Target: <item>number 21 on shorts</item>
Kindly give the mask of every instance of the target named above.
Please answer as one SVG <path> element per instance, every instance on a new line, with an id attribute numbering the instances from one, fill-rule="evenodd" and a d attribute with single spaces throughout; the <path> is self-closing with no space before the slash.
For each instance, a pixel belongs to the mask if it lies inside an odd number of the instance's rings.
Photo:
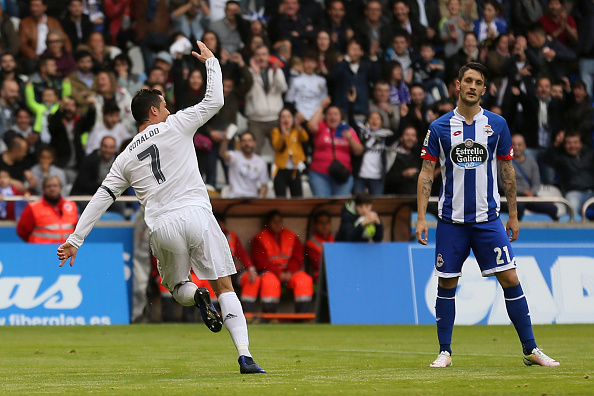
<path id="1" fill-rule="evenodd" d="M 502 248 L 498 247 L 494 247 L 494 251 L 497 255 L 496 260 L 496 265 L 500 265 L 505 263 L 503 259 L 502 258 L 502 249 L 505 254 L 507 260 L 507 264 L 511 262 L 510 254 L 509 253 L 508 246 L 503 246 Z"/>

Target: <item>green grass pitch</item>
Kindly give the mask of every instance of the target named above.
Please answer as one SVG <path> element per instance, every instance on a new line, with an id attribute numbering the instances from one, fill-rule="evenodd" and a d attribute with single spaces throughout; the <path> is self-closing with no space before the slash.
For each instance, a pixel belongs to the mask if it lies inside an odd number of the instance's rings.
<path id="1" fill-rule="evenodd" d="M 239 375 L 234 346 L 226 329 L 214 335 L 201 324 L 173 325 L 156 325 L 57 327 L 0 327 L 0 395 L 27 394 L 100 394 L 174 395 L 203 393 L 207 395 L 263 395 L 318 394 L 322 395 L 401 394 L 425 395 L 446 394 L 478 394 L 581 395 L 594 394 L 594 325 L 565 325 L 535 326 L 536 341 L 548 354 L 562 362 L 559 368 L 526 367 L 522 362 L 519 342 L 512 326 L 455 326 L 453 345 L 453 367 L 433 370 L 427 366 L 438 354 L 435 326 L 342 326 L 298 324 L 292 325 L 250 325 L 251 350 L 257 362 L 269 372 L 264 375 Z"/>

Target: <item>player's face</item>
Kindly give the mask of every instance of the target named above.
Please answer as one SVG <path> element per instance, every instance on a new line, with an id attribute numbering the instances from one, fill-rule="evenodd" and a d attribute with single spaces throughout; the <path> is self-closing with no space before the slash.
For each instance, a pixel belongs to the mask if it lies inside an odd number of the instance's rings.
<path id="1" fill-rule="evenodd" d="M 484 82 L 484 78 L 480 72 L 469 68 L 464 74 L 461 81 L 457 81 L 456 85 L 459 92 L 459 98 L 465 105 L 470 106 L 476 105 L 480 100 L 486 89 Z"/>
<path id="2" fill-rule="evenodd" d="M 166 120 L 170 113 L 168 109 L 166 107 L 166 102 L 163 96 L 160 96 L 161 102 L 160 101 L 159 113 L 159 117 L 158 121 L 160 122 L 164 122 Z"/>

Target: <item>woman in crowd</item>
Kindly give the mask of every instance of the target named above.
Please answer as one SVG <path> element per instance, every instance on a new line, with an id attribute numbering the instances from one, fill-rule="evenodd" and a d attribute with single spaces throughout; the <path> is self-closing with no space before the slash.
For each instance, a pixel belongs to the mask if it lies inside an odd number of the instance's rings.
<path id="1" fill-rule="evenodd" d="M 59 30 L 54 29 L 49 31 L 46 40 L 47 48 L 41 56 L 43 58 L 49 58 L 54 59 L 56 64 L 58 77 L 63 79 L 76 69 L 76 63 L 71 52 L 67 51 L 64 44 L 65 42 L 63 33 Z"/>
<path id="2" fill-rule="evenodd" d="M 361 155 L 364 149 L 355 131 L 343 121 L 344 117 L 340 108 L 334 105 L 330 105 L 330 99 L 326 98 L 308 122 L 308 128 L 313 137 L 313 158 L 310 165 L 309 180 L 313 195 L 317 197 L 345 196 L 350 195 L 353 183 L 351 155 Z"/>
<path id="3" fill-rule="evenodd" d="M 305 160 L 305 156 L 302 143 L 308 141 L 309 137 L 307 133 L 300 125 L 295 123 L 295 117 L 289 109 L 285 108 L 279 113 L 279 127 L 272 130 L 271 135 L 271 142 L 275 152 L 276 175 L 274 177 L 274 187 L 276 198 L 287 197 L 287 187 L 289 187 L 291 197 L 301 197 L 303 194 L 301 182 L 301 175 L 300 166 Z"/>
<path id="4" fill-rule="evenodd" d="M 339 61 L 339 54 L 331 40 L 330 34 L 324 30 L 320 30 L 317 35 L 315 43 L 314 50 L 317 55 L 319 63 L 316 73 L 328 79 L 334 67 Z"/>

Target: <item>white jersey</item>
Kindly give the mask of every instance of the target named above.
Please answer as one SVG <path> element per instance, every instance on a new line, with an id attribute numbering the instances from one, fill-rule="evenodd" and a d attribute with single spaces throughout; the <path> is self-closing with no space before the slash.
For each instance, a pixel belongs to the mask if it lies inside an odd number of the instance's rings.
<path id="1" fill-rule="evenodd" d="M 197 206 L 212 210 L 207 190 L 200 174 L 193 144 L 193 137 L 197 129 L 204 124 L 221 109 L 224 103 L 221 70 L 217 58 L 210 58 L 206 61 L 207 77 L 207 85 L 204 100 L 197 104 L 169 116 L 165 122 L 150 125 L 135 136 L 132 141 L 116 159 L 109 173 L 80 218 L 74 233 L 66 241 L 79 248 L 95 223 L 117 196 L 121 195 L 129 185 L 133 187 L 140 202 L 145 209 L 145 220 L 151 232 L 156 221 L 170 212 L 189 206 Z"/>

